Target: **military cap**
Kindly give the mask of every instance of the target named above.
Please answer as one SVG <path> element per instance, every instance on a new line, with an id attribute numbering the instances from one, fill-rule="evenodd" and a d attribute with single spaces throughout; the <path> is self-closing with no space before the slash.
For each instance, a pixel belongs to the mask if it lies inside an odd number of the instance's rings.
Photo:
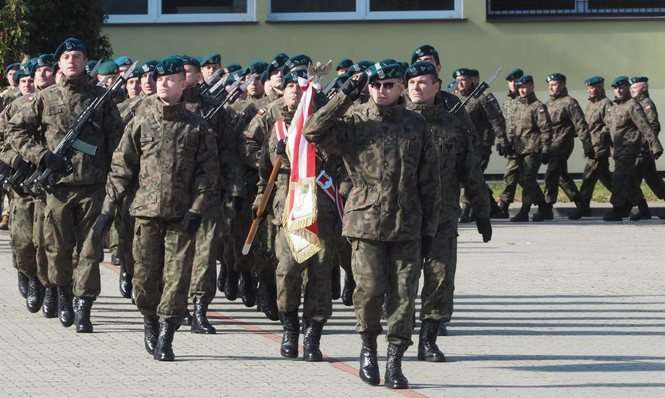
<path id="1" fill-rule="evenodd" d="M 226 74 L 227 73 L 231 74 L 233 73 L 242 70 L 242 66 L 238 64 L 232 64 L 225 67 Z"/>
<path id="2" fill-rule="evenodd" d="M 211 64 L 221 64 L 221 55 L 217 53 L 211 53 L 199 58 L 200 64 L 201 66 Z"/>
<path id="3" fill-rule="evenodd" d="M 118 67 L 126 65 L 132 65 L 133 62 L 132 61 L 129 57 L 125 56 L 120 56 L 115 59 L 114 62 Z"/>
<path id="4" fill-rule="evenodd" d="M 307 78 L 307 71 L 305 70 L 296 70 L 288 73 L 284 76 L 284 85 L 288 85 L 290 83 L 298 83 L 298 78 L 305 79 Z"/>
<path id="5" fill-rule="evenodd" d="M 53 55 L 54 54 L 43 54 L 36 58 L 36 62 L 35 64 L 37 68 L 43 67 L 46 66 L 53 67 L 56 63 L 56 61 Z"/>
<path id="6" fill-rule="evenodd" d="M 506 76 L 505 80 L 508 81 L 513 81 L 517 80 L 523 76 L 524 74 L 523 70 L 519 68 L 518 68 L 516 69 L 515 69 Z"/>
<path id="7" fill-rule="evenodd" d="M 22 66 L 18 69 L 17 70 L 13 78 L 15 84 L 18 84 L 21 78 L 28 77 L 34 77 L 35 70 L 32 64 L 27 64 Z"/>
<path id="8" fill-rule="evenodd" d="M 594 85 L 603 84 L 604 82 L 604 78 L 599 76 L 594 76 L 585 80 L 584 82 L 586 86 L 590 86 Z"/>
<path id="9" fill-rule="evenodd" d="M 73 37 L 65 39 L 63 43 L 58 46 L 54 53 L 56 60 L 59 60 L 62 54 L 67 51 L 78 51 L 82 52 L 87 55 L 87 49 L 84 43 L 80 39 Z"/>
<path id="10" fill-rule="evenodd" d="M 433 56 L 438 66 L 440 63 L 440 59 L 437 50 L 433 46 L 429 45 L 422 45 L 415 50 L 411 58 L 411 64 L 415 63 L 419 58 L 427 56 Z"/>
<path id="11" fill-rule="evenodd" d="M 611 85 L 614 89 L 615 88 L 622 86 L 631 84 L 629 82 L 629 80 L 630 80 L 628 76 L 621 75 L 621 76 L 616 77 L 613 81 Z"/>
<path id="12" fill-rule="evenodd" d="M 34 70 L 36 66 L 38 61 L 38 57 L 34 57 L 29 59 L 22 64 L 22 66 L 27 66 L 33 68 Z"/>
<path id="13" fill-rule="evenodd" d="M 184 69 L 185 61 L 180 57 L 175 56 L 171 56 L 163 59 L 156 64 L 154 71 L 156 76 L 172 75 L 175 74 L 184 73 Z"/>
<path id="14" fill-rule="evenodd" d="M 368 78 L 369 82 L 373 82 L 377 80 L 394 79 L 404 79 L 404 69 L 402 64 L 398 62 L 388 63 L 382 61 L 374 64 L 371 67 L 367 69 Z"/>
<path id="15" fill-rule="evenodd" d="M 96 65 L 98 61 L 99 60 L 89 60 L 87 64 L 86 65 L 86 69 L 85 67 L 86 73 L 90 73 L 94 68 Z"/>
<path id="16" fill-rule="evenodd" d="M 297 70 L 306 70 L 308 65 L 309 65 L 313 62 L 309 56 L 302 54 L 290 58 L 284 65 L 284 73 L 285 73 Z"/>
<path id="17" fill-rule="evenodd" d="M 405 81 L 415 77 L 425 75 L 432 75 L 438 79 L 438 73 L 436 68 L 431 62 L 425 61 L 418 61 L 407 68 L 405 74 Z"/>
<path id="18" fill-rule="evenodd" d="M 565 83 L 566 81 L 566 77 L 564 74 L 558 73 L 552 73 L 546 77 L 545 81 L 548 83 L 552 81 L 563 82 Z"/>
<path id="19" fill-rule="evenodd" d="M 110 75 L 117 74 L 119 69 L 116 63 L 112 61 L 105 61 L 100 64 L 100 65 L 97 71 L 98 76 L 99 75 Z"/>
<path id="20" fill-rule="evenodd" d="M 285 64 L 289 59 L 288 55 L 284 53 L 278 53 L 273 59 L 270 63 L 265 73 L 266 73 L 266 81 L 268 77 L 269 79 L 270 74 L 274 71 L 282 70 Z"/>
<path id="21" fill-rule="evenodd" d="M 629 79 L 629 82 L 632 86 L 632 84 L 641 83 L 647 83 L 648 81 L 648 77 L 644 76 L 634 76 Z"/>
<path id="22" fill-rule="evenodd" d="M 466 68 L 460 68 L 456 70 L 455 70 L 452 75 L 453 79 L 458 79 L 456 78 L 464 76 L 475 77 L 479 77 L 479 71 L 474 69 Z"/>
<path id="23" fill-rule="evenodd" d="M 375 63 L 372 61 L 364 60 L 357 63 L 356 63 L 349 67 L 346 73 L 346 74 L 350 76 L 357 73 L 366 71 L 369 67 L 370 67 Z"/>
<path id="24" fill-rule="evenodd" d="M 141 74 L 150 73 L 154 72 L 156 65 L 160 62 L 156 60 L 150 60 L 143 63 L 140 68 Z"/>
<path id="25" fill-rule="evenodd" d="M 522 77 L 515 81 L 515 84 L 518 86 L 527 85 L 525 84 L 533 83 L 533 77 L 530 75 L 523 75 Z"/>
<path id="26" fill-rule="evenodd" d="M 336 71 L 338 71 L 341 69 L 347 69 L 353 65 L 353 61 L 350 59 L 344 59 L 340 61 L 336 67 Z"/>
<path id="27" fill-rule="evenodd" d="M 127 79 L 139 78 L 141 77 L 143 73 L 141 69 L 137 67 L 133 69 L 131 74 L 127 76 Z"/>
<path id="28" fill-rule="evenodd" d="M 262 75 L 268 67 L 268 63 L 262 61 L 258 61 L 251 64 L 246 68 L 245 73 L 246 74 L 253 74 Z"/>
<path id="29" fill-rule="evenodd" d="M 199 60 L 194 57 L 187 55 L 179 55 L 181 56 L 177 56 L 181 59 L 183 65 L 192 65 L 198 67 L 199 69 L 201 65 L 199 61 Z"/>
<path id="30" fill-rule="evenodd" d="M 20 67 L 20 63 L 12 63 L 7 65 L 6 65 L 5 69 L 5 73 L 6 73 L 12 70 L 18 70 Z"/>

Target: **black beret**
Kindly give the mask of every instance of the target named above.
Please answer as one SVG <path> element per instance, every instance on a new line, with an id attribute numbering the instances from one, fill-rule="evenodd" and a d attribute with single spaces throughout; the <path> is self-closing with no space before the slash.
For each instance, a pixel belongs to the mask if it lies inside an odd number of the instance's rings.
<path id="1" fill-rule="evenodd" d="M 626 85 L 630 85 L 629 80 L 630 80 L 628 76 L 622 75 L 617 77 L 613 80 L 613 81 L 611 85 L 614 89 L 615 88 Z"/>
<path id="2" fill-rule="evenodd" d="M 211 53 L 204 56 L 199 59 L 200 65 L 215 64 L 221 64 L 221 55 L 217 53 Z"/>
<path id="3" fill-rule="evenodd" d="M 648 81 L 648 77 L 644 76 L 634 76 L 629 79 L 629 83 L 631 84 L 640 83 L 647 83 Z"/>
<path id="4" fill-rule="evenodd" d="M 508 81 L 514 81 L 520 79 L 524 74 L 523 70 L 518 68 L 516 69 L 514 69 L 511 73 L 506 76 L 505 80 Z"/>
<path id="5" fill-rule="evenodd" d="M 53 54 L 41 54 L 36 60 L 36 67 L 38 68 L 47 66 L 52 67 L 57 63 Z"/>
<path id="6" fill-rule="evenodd" d="M 516 85 L 518 86 L 525 85 L 531 83 L 533 83 L 533 77 L 530 75 L 524 75 L 516 81 L 515 82 Z"/>
<path id="7" fill-rule="evenodd" d="M 284 74 L 296 70 L 306 70 L 308 65 L 309 65 L 313 62 L 309 56 L 302 54 L 290 58 L 284 65 Z"/>
<path id="8" fill-rule="evenodd" d="M 13 78 L 15 84 L 18 84 L 21 78 L 28 77 L 34 77 L 35 69 L 33 64 L 29 63 L 28 63 L 24 65 L 23 65 L 18 69 L 17 70 Z"/>
<path id="9" fill-rule="evenodd" d="M 388 63 L 382 61 L 374 64 L 369 68 L 367 70 L 368 78 L 369 82 L 373 82 L 377 80 L 394 79 L 398 79 L 402 80 L 404 77 L 404 68 L 403 64 L 398 62 Z"/>
<path id="10" fill-rule="evenodd" d="M 232 74 L 233 73 L 242 70 L 242 66 L 238 64 L 230 64 L 232 65 L 228 65 L 224 68 L 226 73 Z"/>
<path id="11" fill-rule="evenodd" d="M 545 81 L 548 83 L 552 81 L 563 82 L 565 83 L 566 81 L 566 77 L 564 74 L 558 73 L 552 73 L 546 77 Z"/>
<path id="12" fill-rule="evenodd" d="M 285 86 L 289 84 L 290 83 L 298 83 L 298 78 L 306 79 L 307 77 L 307 71 L 303 70 L 298 70 L 287 73 L 284 77 L 284 84 Z"/>
<path id="13" fill-rule="evenodd" d="M 462 76 L 477 77 L 479 77 L 479 71 L 475 69 L 465 68 L 460 68 L 456 70 L 455 70 L 452 76 L 455 79 Z"/>
<path id="14" fill-rule="evenodd" d="M 427 56 L 433 56 L 438 66 L 440 64 L 440 60 L 439 55 L 437 51 L 433 46 L 429 45 L 422 45 L 415 50 L 411 58 L 411 64 L 415 63 L 419 58 Z"/>
<path id="15" fill-rule="evenodd" d="M 436 78 L 438 78 L 438 73 L 436 67 L 431 62 L 425 61 L 418 61 L 407 68 L 405 74 L 405 81 L 415 77 L 425 75 L 432 75 Z"/>
<path id="16" fill-rule="evenodd" d="M 260 60 L 249 65 L 246 69 L 245 73 L 248 74 L 253 74 L 262 75 L 267 69 L 269 64 Z"/>
<path id="17" fill-rule="evenodd" d="M 604 78 L 599 76 L 594 76 L 585 80 L 584 82 L 586 86 L 590 86 L 594 85 L 603 84 L 604 82 Z"/>
<path id="18" fill-rule="evenodd" d="M 5 66 L 5 72 L 8 72 L 12 70 L 18 70 L 20 67 L 20 63 L 12 63 Z"/>
<path id="19" fill-rule="evenodd" d="M 336 67 L 336 70 L 345 69 L 347 69 L 353 65 L 353 61 L 350 59 L 344 59 L 340 61 Z"/>
<path id="20" fill-rule="evenodd" d="M 194 57 L 187 55 L 180 55 L 179 58 L 181 59 L 183 66 L 186 65 L 192 65 L 200 68 L 201 65 L 198 59 Z"/>
<path id="21" fill-rule="evenodd" d="M 78 51 L 82 52 L 87 55 L 87 49 L 84 43 L 80 39 L 73 37 L 65 39 L 63 43 L 58 46 L 54 53 L 55 59 L 59 60 L 62 54 L 67 51 Z"/>

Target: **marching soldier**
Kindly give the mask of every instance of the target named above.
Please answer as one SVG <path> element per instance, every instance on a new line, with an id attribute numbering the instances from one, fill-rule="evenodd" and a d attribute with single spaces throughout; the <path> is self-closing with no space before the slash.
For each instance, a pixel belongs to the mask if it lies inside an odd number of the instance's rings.
<path id="1" fill-rule="evenodd" d="M 221 60 L 221 55 L 217 53 L 212 53 L 200 58 L 201 72 L 203 81 L 208 82 L 210 78 L 215 72 L 223 67 Z"/>
<path id="2" fill-rule="evenodd" d="M 283 53 L 278 53 L 273 59 L 268 66 L 265 72 L 264 85 L 265 93 L 271 103 L 272 102 L 282 96 L 283 78 L 284 75 L 283 70 L 285 63 L 289 60 L 289 56 Z"/>
<path id="3" fill-rule="evenodd" d="M 20 91 L 16 82 L 15 81 L 14 77 L 17 71 L 20 69 L 21 65 L 20 63 L 13 63 L 5 66 L 5 74 L 8 85 L 8 87 L 0 93 L 0 111 L 20 95 Z"/>

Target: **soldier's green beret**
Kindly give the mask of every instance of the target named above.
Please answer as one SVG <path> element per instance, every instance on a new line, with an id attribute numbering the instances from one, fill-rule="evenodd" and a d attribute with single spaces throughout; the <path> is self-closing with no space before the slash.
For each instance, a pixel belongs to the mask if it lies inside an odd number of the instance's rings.
<path id="1" fill-rule="evenodd" d="M 307 70 L 307 66 L 313 62 L 309 56 L 302 54 L 290 58 L 284 65 L 284 70 L 285 74 L 288 72 L 299 70 Z"/>
<path id="2" fill-rule="evenodd" d="M 20 66 L 24 67 L 27 66 L 32 68 L 35 69 L 35 67 L 38 61 L 38 57 L 34 57 L 29 59 Z"/>
<path id="3" fill-rule="evenodd" d="M 20 63 L 12 63 L 5 66 L 5 73 L 6 73 L 12 70 L 18 70 L 20 67 Z"/>
<path id="4" fill-rule="evenodd" d="M 460 68 L 456 70 L 455 70 L 452 75 L 453 79 L 458 79 L 456 78 L 464 76 L 473 77 L 479 77 L 479 71 L 474 69 L 468 68 Z"/>
<path id="5" fill-rule="evenodd" d="M 55 59 L 59 60 L 62 54 L 67 51 L 78 51 L 82 52 L 87 55 L 87 49 L 84 43 L 80 39 L 73 37 L 65 39 L 63 43 L 58 46 L 54 53 Z"/>
<path id="6" fill-rule="evenodd" d="M 533 83 L 533 77 L 530 75 L 523 75 L 522 77 L 515 81 L 516 86 L 520 86 L 525 85 L 531 83 Z"/>
<path id="7" fill-rule="evenodd" d="M 127 76 L 127 79 L 139 78 L 141 77 L 143 73 L 141 69 L 137 67 L 132 70 L 132 73 Z"/>
<path id="8" fill-rule="evenodd" d="M 393 79 L 398 79 L 402 80 L 404 77 L 404 68 L 402 64 L 398 62 L 390 63 L 386 63 L 382 61 L 374 64 L 371 67 L 367 69 L 368 79 L 370 83 L 378 80 Z"/>
<path id="9" fill-rule="evenodd" d="M 147 73 L 151 73 L 155 71 L 155 67 L 160 62 L 156 60 L 151 60 L 144 62 L 139 69 L 142 75 Z"/>
<path id="10" fill-rule="evenodd" d="M 353 65 L 353 61 L 350 59 L 344 59 L 340 61 L 336 67 L 336 71 L 338 71 L 341 69 L 347 69 Z"/>
<path id="11" fill-rule="evenodd" d="M 523 70 L 518 68 L 516 69 L 515 69 L 506 76 L 505 80 L 508 81 L 514 81 L 520 79 L 524 74 Z"/>
<path id="12" fill-rule="evenodd" d="M 629 82 L 632 86 L 632 84 L 641 83 L 647 83 L 648 81 L 648 77 L 644 76 L 634 76 L 629 79 Z"/>
<path id="13" fill-rule="evenodd" d="M 52 67 L 56 64 L 56 62 L 55 57 L 51 54 L 43 54 L 36 58 L 36 67 L 38 68 L 47 66 Z"/>
<path id="14" fill-rule="evenodd" d="M 552 73 L 546 77 L 545 81 L 548 83 L 552 81 L 563 82 L 565 83 L 566 81 L 566 77 L 564 74 L 558 73 Z"/>
<path id="15" fill-rule="evenodd" d="M 408 80 L 418 76 L 427 75 L 432 75 L 436 78 L 438 78 L 438 73 L 436 68 L 431 62 L 425 61 L 418 61 L 413 64 L 406 69 L 405 76 L 405 80 Z"/>
<path id="16" fill-rule="evenodd" d="M 275 71 L 282 70 L 285 64 L 289 59 L 288 55 L 284 53 L 278 53 L 273 59 L 270 63 L 266 71 L 266 74 L 269 79 L 271 73 Z"/>
<path id="17" fill-rule="evenodd" d="M 221 55 L 217 53 L 211 53 L 204 56 L 199 59 L 200 63 L 201 66 L 211 64 L 221 64 Z"/>
<path id="18" fill-rule="evenodd" d="M 289 84 L 290 83 L 298 83 L 298 78 L 305 79 L 307 78 L 307 71 L 305 70 L 297 70 L 287 73 L 284 77 L 284 84 L 285 86 Z"/>
<path id="19" fill-rule="evenodd" d="M 357 73 L 366 71 L 366 70 L 370 68 L 374 63 L 373 61 L 363 60 L 362 60 L 348 68 L 347 73 L 349 75 L 357 74 Z"/>
<path id="20" fill-rule="evenodd" d="M 98 61 L 99 60 L 89 60 L 86 65 L 86 67 L 85 69 L 88 74 L 93 70 L 96 65 Z"/>
<path id="21" fill-rule="evenodd" d="M 99 75 L 110 75 L 117 74 L 119 69 L 116 63 L 112 61 L 105 61 L 100 64 L 100 65 L 97 71 L 98 76 Z"/>
<path id="22" fill-rule="evenodd" d="M 180 55 L 179 57 L 184 65 L 191 65 L 200 68 L 201 64 L 200 64 L 199 60 L 194 57 L 187 55 Z"/>
<path id="23" fill-rule="evenodd" d="M 621 87 L 619 86 L 629 85 L 629 77 L 627 76 L 622 75 L 617 77 L 613 80 L 613 81 L 611 86 L 614 88 Z"/>
<path id="24" fill-rule="evenodd" d="M 594 76 L 585 80 L 584 82 L 586 86 L 590 86 L 594 85 L 603 84 L 604 82 L 604 78 L 599 76 Z"/>
<path id="25" fill-rule="evenodd" d="M 35 70 L 33 65 L 28 63 L 28 64 L 22 66 L 18 69 L 17 70 L 13 78 L 15 84 L 18 84 L 21 78 L 28 77 L 34 77 Z"/>
<path id="26" fill-rule="evenodd" d="M 120 56 L 115 59 L 114 62 L 118 67 L 126 65 L 132 65 L 133 62 L 132 61 L 129 57 L 125 56 Z"/>
<path id="27" fill-rule="evenodd" d="M 411 64 L 415 63 L 419 58 L 427 56 L 433 56 L 438 66 L 440 63 L 440 59 L 437 50 L 433 46 L 429 45 L 422 45 L 415 50 L 411 58 Z"/>
<path id="28" fill-rule="evenodd" d="M 268 67 L 268 63 L 262 61 L 258 61 L 251 64 L 246 68 L 245 73 L 248 74 L 254 74 L 261 75 L 266 71 Z"/>
<path id="29" fill-rule="evenodd" d="M 227 73 L 231 74 L 233 73 L 242 70 L 242 66 L 238 64 L 232 64 L 225 67 L 226 74 Z"/>
<path id="30" fill-rule="evenodd" d="M 182 57 L 171 56 L 161 60 L 156 64 L 155 69 L 155 76 L 173 75 L 174 74 L 184 73 L 184 66 L 185 64 Z"/>

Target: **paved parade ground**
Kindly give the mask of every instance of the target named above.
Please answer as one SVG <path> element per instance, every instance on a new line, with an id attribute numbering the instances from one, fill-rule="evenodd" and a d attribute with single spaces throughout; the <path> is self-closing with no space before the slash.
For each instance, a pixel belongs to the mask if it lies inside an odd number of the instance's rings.
<path id="1" fill-rule="evenodd" d="M 563 219 L 547 224 L 494 223 L 494 241 L 484 245 L 473 228 L 463 227 L 460 236 L 455 313 L 448 337 L 439 337 L 439 345 L 446 354 L 449 362 L 438 364 L 415 361 L 416 347 L 408 349 L 403 369 L 411 384 L 411 390 L 397 391 L 364 385 L 356 375 L 360 338 L 355 334 L 353 310 L 335 301 L 333 318 L 327 323 L 321 345 L 328 361 L 316 364 L 279 358 L 280 326 L 254 310 L 245 308 L 240 300 L 229 302 L 220 293 L 211 306 L 210 316 L 219 333 L 215 336 L 192 335 L 185 326 L 177 333 L 173 344 L 177 362 L 165 363 L 152 360 L 143 348 L 143 322 L 130 300 L 120 298 L 117 287 L 117 268 L 106 263 L 102 268 L 102 294 L 93 307 L 94 335 L 76 334 L 73 328 L 64 329 L 57 319 L 46 319 L 40 314 L 29 314 L 16 288 L 16 271 L 12 268 L 7 232 L 0 234 L 0 397 L 206 396 L 247 397 L 363 397 L 367 396 L 448 397 L 665 397 L 665 225 L 662 220 L 636 223 L 610 224 L 596 220 L 572 223 Z M 382 373 L 385 366 L 385 340 L 380 338 L 379 350 Z"/>

